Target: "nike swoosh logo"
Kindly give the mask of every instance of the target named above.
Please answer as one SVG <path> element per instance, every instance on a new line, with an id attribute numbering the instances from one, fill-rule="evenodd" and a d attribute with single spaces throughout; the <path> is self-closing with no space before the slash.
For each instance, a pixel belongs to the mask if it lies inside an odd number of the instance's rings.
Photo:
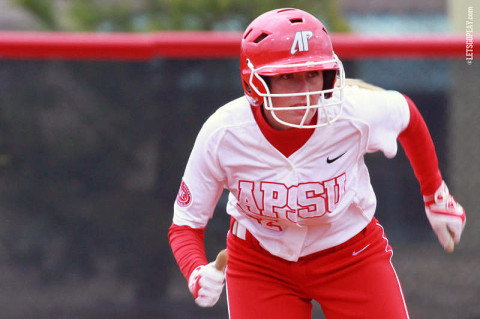
<path id="1" fill-rule="evenodd" d="M 334 162 L 340 158 L 347 153 L 345 151 L 344 153 L 332 159 L 331 160 L 328 156 L 327 159 L 328 160 L 326 160 L 328 164 L 330 164 Z"/>
<path id="2" fill-rule="evenodd" d="M 354 251 L 352 252 L 352 256 L 356 256 L 365 250 L 371 245 L 369 244 L 365 246 L 365 247 L 358 251 Z"/>

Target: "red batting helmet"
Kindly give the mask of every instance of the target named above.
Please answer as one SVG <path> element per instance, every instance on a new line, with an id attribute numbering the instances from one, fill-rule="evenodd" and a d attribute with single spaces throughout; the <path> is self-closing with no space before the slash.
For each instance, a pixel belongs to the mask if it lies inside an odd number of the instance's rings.
<path id="1" fill-rule="evenodd" d="M 341 62 L 334 53 L 329 35 L 323 24 L 312 15 L 302 10 L 291 8 L 286 8 L 269 11 L 259 16 L 248 26 L 243 35 L 241 43 L 240 63 L 242 83 L 245 94 L 250 103 L 255 106 L 263 104 L 267 110 L 271 110 L 274 117 L 282 123 L 294 127 L 319 127 L 335 121 L 340 115 L 343 102 L 343 89 L 345 81 L 344 69 Z M 280 121 L 274 111 L 281 111 L 282 108 L 273 108 L 270 91 L 264 77 L 296 72 L 315 71 L 323 71 L 324 81 L 323 91 L 313 92 L 304 92 L 308 97 L 313 94 L 320 94 L 318 105 L 304 105 L 305 110 L 323 108 L 323 113 L 319 115 L 319 123 L 312 125 L 301 125 Z M 337 78 L 339 83 L 335 84 Z"/>

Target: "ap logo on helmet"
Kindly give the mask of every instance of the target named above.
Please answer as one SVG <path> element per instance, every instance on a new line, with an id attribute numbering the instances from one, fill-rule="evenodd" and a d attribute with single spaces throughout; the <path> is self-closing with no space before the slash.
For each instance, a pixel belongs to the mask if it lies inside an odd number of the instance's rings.
<path id="1" fill-rule="evenodd" d="M 309 51 L 309 47 L 308 40 L 313 37 L 313 32 L 311 31 L 297 31 L 295 35 L 293 43 L 290 51 L 292 55 L 296 53 L 297 52 Z"/>

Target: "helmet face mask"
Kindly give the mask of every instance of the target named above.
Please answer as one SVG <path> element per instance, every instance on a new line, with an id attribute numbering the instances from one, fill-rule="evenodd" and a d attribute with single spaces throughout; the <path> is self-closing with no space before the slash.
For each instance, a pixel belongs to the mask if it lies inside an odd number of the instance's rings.
<path id="1" fill-rule="evenodd" d="M 311 71 L 315 71 L 323 64 L 334 62 L 341 65 L 340 60 L 335 56 L 334 60 L 330 61 L 310 62 L 297 65 L 281 65 L 273 66 L 269 65 L 256 69 L 247 59 L 247 63 L 251 71 L 248 83 L 250 89 L 256 94 L 263 99 L 263 105 L 266 111 L 270 111 L 274 119 L 278 122 L 289 127 L 302 128 L 312 128 L 324 126 L 332 123 L 337 120 L 341 113 L 343 108 L 343 89 L 345 85 L 345 75 L 342 66 L 336 73 L 336 78 L 333 82 L 331 88 L 325 88 L 315 91 L 288 93 L 271 93 L 269 84 L 265 80 L 264 76 L 261 75 L 262 68 L 277 69 L 276 75 L 289 74 L 288 70 L 306 67 Z M 272 98 L 292 97 L 295 96 L 305 96 L 306 105 L 284 106 L 275 106 Z M 277 113 L 286 112 L 297 110 L 305 110 L 302 121 L 296 123 L 290 122 L 280 119 Z M 308 116 L 312 111 L 319 111 L 318 118 L 316 123 L 307 123 Z M 317 102 L 312 105 L 312 96 L 318 96 Z"/>
<path id="2" fill-rule="evenodd" d="M 310 128 L 323 126 L 333 123 L 341 114 L 343 102 L 343 89 L 345 85 L 345 76 L 343 67 L 338 57 L 334 54 L 330 39 L 323 24 L 310 14 L 298 9 L 281 9 L 268 12 L 255 19 L 246 30 L 242 39 L 241 52 L 241 72 L 245 95 L 252 106 L 259 106 L 263 104 L 265 110 L 271 112 L 273 118 L 282 125 L 299 128 Z M 311 71 L 319 71 L 323 73 L 333 72 L 336 76 L 324 82 L 324 87 L 317 91 L 272 94 L 269 85 L 265 79 L 272 76 Z M 284 106 L 275 106 L 272 99 L 293 96 L 305 96 L 306 105 Z M 281 119 L 280 112 L 305 110 L 303 117 L 300 121 L 291 122 Z M 317 123 L 309 123 L 308 117 L 317 110 Z M 318 98 L 318 102 L 311 103 Z"/>

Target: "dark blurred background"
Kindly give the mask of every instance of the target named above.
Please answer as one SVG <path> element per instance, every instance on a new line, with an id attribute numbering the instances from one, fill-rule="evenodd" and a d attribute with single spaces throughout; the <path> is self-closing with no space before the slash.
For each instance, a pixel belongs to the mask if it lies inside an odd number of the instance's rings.
<path id="1" fill-rule="evenodd" d="M 196 307 L 170 251 L 167 234 L 172 218 L 172 208 L 182 174 L 196 135 L 205 119 L 220 106 L 242 94 L 238 59 L 158 59 L 142 62 L 120 61 L 85 61 L 0 59 L 0 287 L 1 318 L 228 318 L 225 296 L 211 310 Z M 480 68 L 477 60 L 469 66 L 464 59 L 360 59 L 344 61 L 347 76 L 360 78 L 385 88 L 398 90 L 413 98 L 426 120 L 436 145 L 441 169 L 452 192 L 466 209 L 468 222 L 462 242 L 451 256 L 443 252 L 426 219 L 418 184 L 402 150 L 391 161 L 380 154 L 367 155 L 367 161 L 378 200 L 377 218 L 383 223 L 394 250 L 393 262 L 401 279 L 412 318 L 480 318 L 480 248 L 477 217 L 480 155 L 479 132 L 480 110 L 476 91 L 480 84 Z M 356 1 L 319 1 L 316 5 L 302 1 L 250 1 L 248 5 L 225 1 L 172 1 L 170 7 L 161 1 L 64 1 L 4 0 L 0 2 L 0 29 L 5 30 L 112 31 L 148 32 L 155 30 L 241 30 L 258 14 L 277 7 L 293 6 L 308 10 L 325 22 L 331 31 L 372 34 L 413 32 L 439 34 L 457 31 L 455 21 L 467 19 L 468 1 L 457 1 L 458 9 L 444 1 L 406 2 Z M 207 256 L 211 259 L 223 248 L 229 219 L 224 211 L 225 193 L 207 230 L 206 241 Z M 314 318 L 322 318 L 320 306 L 314 306 Z"/>

